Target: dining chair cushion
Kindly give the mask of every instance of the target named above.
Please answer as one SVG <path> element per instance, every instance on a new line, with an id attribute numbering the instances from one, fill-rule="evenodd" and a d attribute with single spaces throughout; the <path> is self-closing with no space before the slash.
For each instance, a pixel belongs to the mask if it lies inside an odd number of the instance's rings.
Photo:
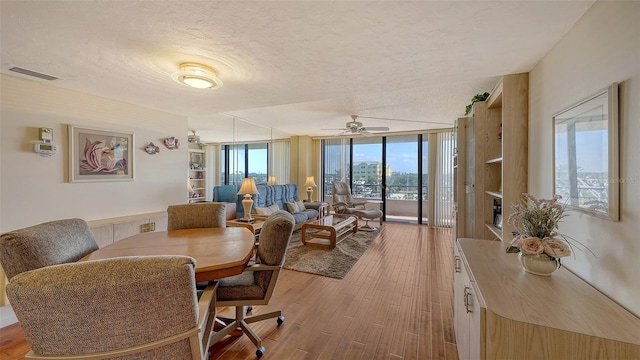
<path id="1" fill-rule="evenodd" d="M 263 299 L 265 295 L 266 290 L 256 284 L 254 275 L 251 271 L 246 271 L 239 275 L 218 280 L 218 289 L 217 300 L 221 301 L 224 300 L 246 300 Z"/>
<path id="2" fill-rule="evenodd" d="M 0 236 L 0 262 L 8 279 L 11 279 L 18 274 L 28 271 L 48 266 L 74 262 L 99 248 L 91 231 L 85 221 L 81 219 L 74 218 L 48 222 L 29 227 L 8 232 Z"/>
<path id="3" fill-rule="evenodd" d="M 168 223 L 167 230 L 191 229 L 196 228 L 219 228 L 226 227 L 226 203 L 221 203 L 210 202 L 206 203 L 199 203 L 175 205 L 170 205 L 167 210 L 168 214 Z"/>

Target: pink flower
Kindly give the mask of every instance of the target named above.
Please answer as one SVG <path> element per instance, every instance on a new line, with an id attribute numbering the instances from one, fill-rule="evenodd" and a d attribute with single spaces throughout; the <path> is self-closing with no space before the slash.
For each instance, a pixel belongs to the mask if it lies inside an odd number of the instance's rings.
<path id="1" fill-rule="evenodd" d="M 543 243 L 539 238 L 535 237 L 529 237 L 522 240 L 520 250 L 524 254 L 540 254 L 544 251 L 544 247 Z"/>
<path id="2" fill-rule="evenodd" d="M 564 241 L 556 239 L 550 238 L 545 238 L 543 242 L 544 252 L 548 255 L 556 258 L 565 257 L 571 254 L 570 248 Z"/>

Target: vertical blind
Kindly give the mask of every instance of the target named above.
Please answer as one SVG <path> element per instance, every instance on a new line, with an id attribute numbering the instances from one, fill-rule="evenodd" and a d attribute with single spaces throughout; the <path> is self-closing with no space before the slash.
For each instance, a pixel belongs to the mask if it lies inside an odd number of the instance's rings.
<path id="1" fill-rule="evenodd" d="M 454 201 L 453 200 L 453 161 L 454 137 L 452 132 L 443 132 L 437 134 L 437 147 L 436 182 L 435 194 L 436 196 L 436 201 L 434 201 L 435 209 L 435 213 L 433 217 L 434 223 L 430 225 L 441 227 L 451 227 L 453 222 Z"/>
<path id="2" fill-rule="evenodd" d="M 290 141 L 274 141 L 272 144 L 271 154 L 270 159 L 273 163 L 273 174 L 268 174 L 275 176 L 277 180 L 278 184 L 286 184 L 290 183 Z"/>

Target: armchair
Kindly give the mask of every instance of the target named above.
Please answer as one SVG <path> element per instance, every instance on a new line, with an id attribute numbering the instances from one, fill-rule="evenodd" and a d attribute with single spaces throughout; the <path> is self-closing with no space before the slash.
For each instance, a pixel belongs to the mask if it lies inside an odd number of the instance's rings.
<path id="1" fill-rule="evenodd" d="M 353 198 L 350 187 L 347 183 L 343 182 L 334 182 L 332 185 L 332 192 L 333 208 L 336 213 L 347 213 L 349 209 L 365 209 L 366 200 L 358 200 Z"/>
<path id="2" fill-rule="evenodd" d="M 357 200 L 352 197 L 350 186 L 344 182 L 334 182 L 332 185 L 332 197 L 333 203 L 332 205 L 335 213 L 342 214 L 352 214 L 365 221 L 365 225 L 360 226 L 358 230 L 367 231 L 374 231 L 378 229 L 369 225 L 369 221 L 377 218 L 381 219 L 383 215 L 382 211 L 374 209 L 365 209 L 366 200 Z"/>

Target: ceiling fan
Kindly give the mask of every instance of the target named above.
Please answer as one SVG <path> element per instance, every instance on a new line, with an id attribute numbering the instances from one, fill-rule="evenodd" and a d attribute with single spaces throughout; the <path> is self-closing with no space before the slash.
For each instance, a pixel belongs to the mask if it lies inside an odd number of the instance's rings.
<path id="1" fill-rule="evenodd" d="M 326 130 L 339 130 L 343 131 L 335 136 L 348 134 L 352 134 L 354 135 L 358 134 L 366 136 L 373 136 L 372 132 L 385 131 L 389 131 L 389 127 L 367 127 L 363 126 L 362 122 L 357 121 L 359 115 L 351 115 L 352 121 L 346 123 L 345 128 L 341 129 L 323 129 Z"/>

